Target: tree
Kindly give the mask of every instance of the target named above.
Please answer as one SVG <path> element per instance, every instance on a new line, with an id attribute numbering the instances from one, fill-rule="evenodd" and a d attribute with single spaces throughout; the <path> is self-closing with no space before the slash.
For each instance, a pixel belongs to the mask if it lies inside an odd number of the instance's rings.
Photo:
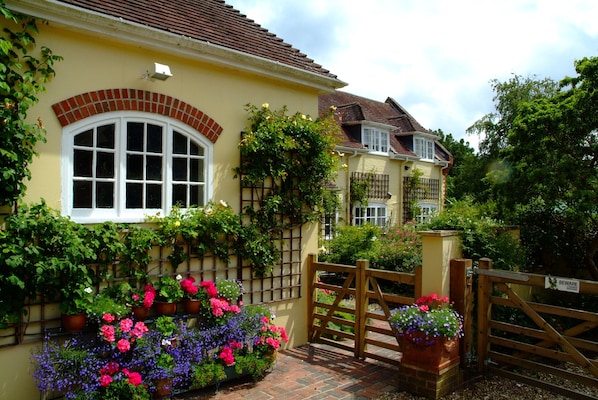
<path id="1" fill-rule="evenodd" d="M 0 205 L 11 205 L 24 194 L 26 189 L 25 180 L 30 178 L 29 165 L 36 154 L 35 147 L 37 142 L 45 140 L 45 133 L 41 120 L 33 124 L 25 122 L 29 108 L 38 102 L 37 94 L 46 90 L 44 85 L 55 73 L 52 67 L 55 62 L 62 59 L 46 47 L 42 47 L 38 57 L 32 55 L 31 51 L 35 48 L 34 34 L 38 34 L 37 20 L 31 17 L 13 13 L 0 4 L 0 11 L 6 20 L 12 21 L 16 26 L 16 30 L 4 28 L 4 34 L 0 39 L 0 182 Z"/>
<path id="2" fill-rule="evenodd" d="M 466 198 L 471 198 L 482 202 L 487 200 L 488 185 L 485 179 L 485 169 L 482 164 L 482 159 L 476 154 L 474 149 L 464 139 L 456 140 L 452 134 L 446 134 L 441 130 L 433 131 L 439 138 L 440 143 L 452 154 L 454 161 L 447 178 L 447 198 L 453 200 L 462 200 Z"/>
<path id="3" fill-rule="evenodd" d="M 567 77 L 560 81 L 560 90 L 544 97 L 535 98 L 520 103 L 507 136 L 508 147 L 504 149 L 503 153 L 512 166 L 512 176 L 508 185 L 512 189 L 506 206 L 518 206 L 527 211 L 539 205 L 545 214 L 558 216 L 569 228 L 551 233 L 557 235 L 557 239 L 568 242 L 573 231 L 586 248 L 583 254 L 586 266 L 593 279 L 598 280 L 598 270 L 595 259 L 598 252 L 598 209 L 596 199 L 598 185 L 598 57 L 580 59 L 575 62 L 576 77 Z M 567 254 L 571 261 L 575 261 L 575 255 Z"/>

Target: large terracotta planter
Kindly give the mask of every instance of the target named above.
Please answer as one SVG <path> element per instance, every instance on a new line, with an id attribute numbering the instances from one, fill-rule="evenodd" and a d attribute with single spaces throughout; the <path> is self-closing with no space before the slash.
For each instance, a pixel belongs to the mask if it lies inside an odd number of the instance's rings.
<path id="1" fill-rule="evenodd" d="M 410 365 L 432 371 L 439 371 L 449 366 L 459 362 L 459 338 L 452 339 L 444 338 L 429 338 L 424 334 L 420 332 L 409 334 L 405 334 L 401 335 L 401 346 L 402 356 L 401 363 Z"/>
<path id="2" fill-rule="evenodd" d="M 86 322 L 86 314 L 61 314 L 61 324 L 64 329 L 68 332 L 78 332 L 82 331 L 85 326 Z"/>
<path id="3" fill-rule="evenodd" d="M 182 303 L 185 313 L 190 314 L 199 314 L 201 305 L 201 301 L 200 300 L 188 299 L 184 299 Z"/>
<path id="4" fill-rule="evenodd" d="M 177 303 L 172 303 L 155 301 L 153 305 L 157 315 L 160 316 L 164 315 L 167 316 L 171 316 L 175 314 L 177 309 Z"/>

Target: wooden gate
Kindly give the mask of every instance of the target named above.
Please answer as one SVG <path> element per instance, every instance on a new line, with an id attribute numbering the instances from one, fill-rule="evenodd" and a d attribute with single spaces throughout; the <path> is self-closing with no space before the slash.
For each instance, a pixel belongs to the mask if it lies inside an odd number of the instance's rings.
<path id="1" fill-rule="evenodd" d="M 478 334 L 477 338 L 478 352 L 478 371 L 484 372 L 488 371 L 575 398 L 583 399 L 596 398 L 579 391 L 579 386 L 598 387 L 598 315 L 595 308 L 584 310 L 567 307 L 567 298 L 573 299 L 575 304 L 581 303 L 582 296 L 586 304 L 598 304 L 598 282 L 540 275 L 491 270 L 492 262 L 488 259 L 481 259 L 477 270 L 478 278 Z M 555 384 L 541 379 L 542 375 L 551 375 L 569 383 Z"/>
<path id="2" fill-rule="evenodd" d="M 364 358 L 368 357 L 396 365 L 400 364 L 400 347 L 395 333 L 388 320 L 393 309 L 402 305 L 414 303 L 421 294 L 421 267 L 417 268 L 414 274 L 380 270 L 368 268 L 369 264 L 367 260 L 359 260 L 356 266 L 341 265 L 318 262 L 316 256 L 312 254 L 308 258 L 308 283 L 307 300 L 310 307 L 308 311 L 308 338 L 311 343 L 325 343 L 354 353 L 355 357 Z M 332 275 L 340 281 L 325 283 L 317 278 L 323 273 Z M 391 294 L 385 290 L 390 287 L 394 287 L 403 290 L 404 295 Z"/>

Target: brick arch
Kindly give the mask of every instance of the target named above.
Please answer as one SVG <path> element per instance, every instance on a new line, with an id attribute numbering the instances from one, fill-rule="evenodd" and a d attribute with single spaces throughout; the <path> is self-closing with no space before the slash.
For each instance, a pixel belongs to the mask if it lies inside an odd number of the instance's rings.
<path id="1" fill-rule="evenodd" d="M 102 113 L 118 111 L 142 111 L 174 118 L 192 127 L 214 143 L 215 143 L 224 129 L 210 117 L 191 105 L 173 97 L 166 95 L 148 91 L 135 89 L 105 89 L 85 93 L 74 96 L 54 104 L 52 107 L 60 122 L 63 127 L 88 117 Z"/>

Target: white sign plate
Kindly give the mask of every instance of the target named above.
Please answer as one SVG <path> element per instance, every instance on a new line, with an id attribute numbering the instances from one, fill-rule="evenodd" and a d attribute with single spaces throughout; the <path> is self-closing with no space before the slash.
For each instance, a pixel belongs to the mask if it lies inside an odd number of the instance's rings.
<path id="1" fill-rule="evenodd" d="M 579 293 L 580 282 L 579 280 L 563 278 L 553 277 L 546 276 L 545 279 L 545 288 L 550 288 L 552 289 L 566 292 Z"/>

